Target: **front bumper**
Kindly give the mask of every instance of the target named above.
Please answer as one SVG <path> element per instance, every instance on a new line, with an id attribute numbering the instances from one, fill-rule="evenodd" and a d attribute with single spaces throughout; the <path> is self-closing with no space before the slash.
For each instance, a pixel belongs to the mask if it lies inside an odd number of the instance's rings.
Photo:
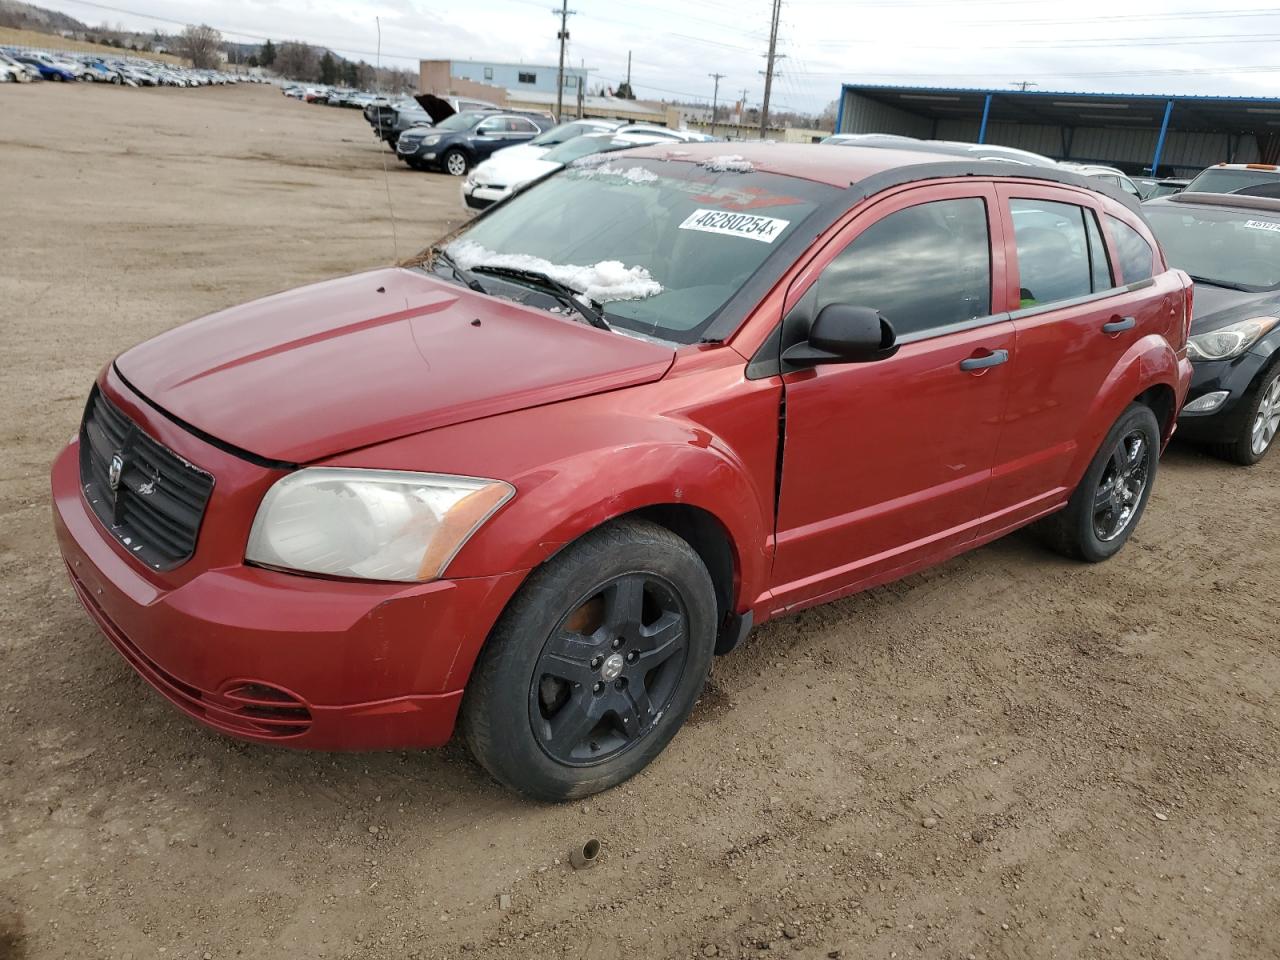
<path id="1" fill-rule="evenodd" d="M 1182 439 L 1205 442 L 1229 442 L 1236 439 L 1241 426 L 1239 412 L 1258 376 L 1267 365 L 1269 358 L 1251 352 L 1229 361 L 1193 362 L 1193 376 L 1186 403 L 1190 403 L 1207 394 L 1223 391 L 1228 393 L 1223 402 L 1213 410 L 1201 413 L 1183 411 L 1178 420 L 1178 436 Z"/>
<path id="2" fill-rule="evenodd" d="M 203 550 L 171 574 L 158 574 L 138 564 L 102 526 L 85 502 L 79 482 L 78 443 L 73 442 L 57 457 L 52 470 L 54 527 L 75 593 L 111 643 L 144 679 L 184 712 L 212 728 L 245 740 L 316 749 L 367 749 L 436 746 L 450 738 L 467 678 L 487 634 L 523 577 L 522 572 L 413 585 L 312 579 L 241 564 L 200 565 Z M 214 500 L 200 536 L 213 540 L 211 527 L 238 525 L 237 518 L 214 515 Z M 205 450 L 205 464 L 219 475 Z"/>
<path id="3" fill-rule="evenodd" d="M 464 206 L 470 210 L 483 210 L 495 203 L 506 198 L 511 191 L 505 187 L 496 187 L 467 181 L 463 183 L 461 190 L 461 196 Z"/>

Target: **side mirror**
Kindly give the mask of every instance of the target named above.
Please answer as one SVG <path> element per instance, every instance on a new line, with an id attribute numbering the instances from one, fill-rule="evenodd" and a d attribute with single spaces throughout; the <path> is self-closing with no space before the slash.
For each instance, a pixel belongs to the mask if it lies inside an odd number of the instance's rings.
<path id="1" fill-rule="evenodd" d="M 822 308 L 813 322 L 806 341 L 795 344 L 784 351 L 782 358 L 786 363 L 796 366 L 812 366 L 825 363 L 856 363 L 877 361 L 892 356 L 897 350 L 895 333 L 891 324 L 873 308 L 834 303 Z"/>

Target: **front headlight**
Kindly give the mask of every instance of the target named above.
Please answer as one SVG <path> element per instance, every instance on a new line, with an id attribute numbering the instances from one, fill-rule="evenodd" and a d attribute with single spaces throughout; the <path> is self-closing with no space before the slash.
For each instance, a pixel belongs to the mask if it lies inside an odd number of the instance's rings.
<path id="1" fill-rule="evenodd" d="M 443 137 L 440 135 L 425 136 L 421 141 L 421 144 L 425 146 L 430 146 L 439 143 L 442 138 Z"/>
<path id="2" fill-rule="evenodd" d="M 1190 360 L 1215 361 L 1232 359 L 1244 353 L 1260 338 L 1280 322 L 1280 318 L 1272 316 L 1260 316 L 1237 322 L 1216 330 L 1189 338 L 1187 345 L 1187 355 Z"/>
<path id="3" fill-rule="evenodd" d="M 437 579 L 473 533 L 516 493 L 512 486 L 502 481 L 399 471 L 334 468 L 304 468 L 277 481 L 264 497 L 253 523 L 245 556 L 248 562 L 300 572 L 388 581 L 421 582 Z"/>

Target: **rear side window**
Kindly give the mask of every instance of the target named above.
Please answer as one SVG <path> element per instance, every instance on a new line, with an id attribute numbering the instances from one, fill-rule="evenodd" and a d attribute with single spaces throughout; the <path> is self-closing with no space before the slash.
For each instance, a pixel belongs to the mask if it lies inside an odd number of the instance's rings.
<path id="1" fill-rule="evenodd" d="M 825 268 L 817 283 L 817 310 L 833 302 L 874 308 L 890 321 L 898 336 L 925 333 L 990 314 L 991 278 L 990 240 L 985 202 L 980 197 L 928 202 L 892 213 L 865 229 Z"/>
<path id="2" fill-rule="evenodd" d="M 1086 296 L 1095 291 L 1083 208 L 1073 204 L 1031 199 L 1010 199 L 1010 208 L 1014 227 L 1020 283 L 1020 307 L 1025 308 Z"/>
<path id="3" fill-rule="evenodd" d="M 1108 216 L 1112 236 L 1115 243 L 1123 282 L 1127 284 L 1147 279 L 1153 276 L 1154 257 L 1152 248 L 1140 234 L 1126 223 L 1114 217 Z"/>
<path id="4" fill-rule="evenodd" d="M 1092 211 L 1082 210 L 1085 222 L 1088 239 L 1093 291 L 1097 292 L 1109 289 L 1115 286 L 1106 247 L 1101 235 L 1096 216 Z"/>

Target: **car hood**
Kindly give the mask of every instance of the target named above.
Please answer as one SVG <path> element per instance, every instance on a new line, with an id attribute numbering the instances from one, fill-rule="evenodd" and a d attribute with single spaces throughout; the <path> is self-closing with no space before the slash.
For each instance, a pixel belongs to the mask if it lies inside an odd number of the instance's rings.
<path id="1" fill-rule="evenodd" d="M 474 174 L 476 182 L 482 184 L 500 184 L 504 186 L 526 183 L 543 175 L 559 169 L 561 164 L 541 159 L 541 154 L 546 151 L 539 148 L 532 148 L 538 152 L 524 154 L 513 157 L 498 156 L 477 166 Z"/>
<path id="2" fill-rule="evenodd" d="M 301 463 L 443 426 L 657 380 L 673 363 L 675 349 L 590 327 L 576 321 L 475 292 L 414 269 L 390 268 L 359 274 L 289 291 L 216 313 L 174 329 L 123 353 L 115 367 L 132 388 L 170 415 L 223 442 L 264 458 Z"/>
<path id="3" fill-rule="evenodd" d="M 1212 331 L 1233 323 L 1256 316 L 1275 315 L 1280 308 L 1280 293 L 1274 292 L 1259 293 L 1233 290 L 1197 281 L 1195 288 L 1193 310 L 1192 334 L 1196 335 Z"/>

